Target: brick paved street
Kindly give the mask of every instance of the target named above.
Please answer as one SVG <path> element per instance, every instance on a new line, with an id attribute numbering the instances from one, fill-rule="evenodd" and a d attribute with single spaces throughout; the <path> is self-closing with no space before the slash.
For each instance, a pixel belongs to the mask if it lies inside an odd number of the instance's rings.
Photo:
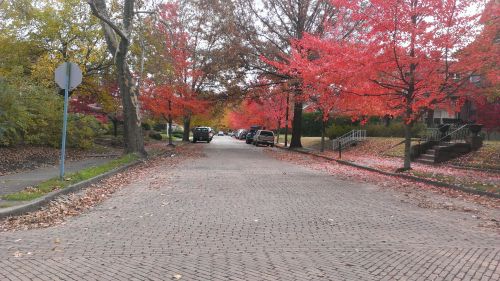
<path id="1" fill-rule="evenodd" d="M 152 170 L 147 178 L 141 179 L 116 193 L 113 197 L 83 215 L 68 219 L 66 224 L 44 229 L 0 233 L 0 280 L 177 280 L 366 280 L 500 280 L 500 235 L 492 230 L 478 227 L 469 213 L 436 209 L 427 209 L 399 201 L 395 191 L 381 189 L 371 185 L 341 181 L 330 175 L 273 159 L 267 156 L 258 148 L 224 137 L 219 137 L 209 144 L 195 144 L 205 151 L 206 157 L 185 162 L 176 171 Z M 152 188 L 150 182 L 160 182 L 160 188 Z"/>

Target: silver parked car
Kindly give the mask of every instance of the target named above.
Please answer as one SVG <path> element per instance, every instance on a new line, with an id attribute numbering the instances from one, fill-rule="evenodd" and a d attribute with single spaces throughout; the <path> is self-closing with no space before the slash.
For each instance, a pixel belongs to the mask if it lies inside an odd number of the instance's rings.
<path id="1" fill-rule="evenodd" d="M 253 139 L 253 144 L 257 146 L 261 144 L 267 145 L 273 147 L 274 145 L 274 134 L 272 131 L 266 130 L 258 130 L 254 136 Z"/>

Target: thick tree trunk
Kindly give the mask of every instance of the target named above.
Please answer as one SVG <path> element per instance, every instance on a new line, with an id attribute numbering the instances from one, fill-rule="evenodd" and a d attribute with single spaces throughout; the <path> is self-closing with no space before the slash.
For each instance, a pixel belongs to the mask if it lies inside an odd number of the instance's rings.
<path id="1" fill-rule="evenodd" d="M 106 5 L 104 0 L 89 1 L 93 14 L 100 19 L 109 52 L 114 56 L 117 73 L 118 83 L 122 100 L 124 120 L 124 141 L 126 153 L 137 153 L 143 156 L 147 155 L 144 146 L 144 142 L 142 133 L 140 111 L 138 97 L 138 89 L 136 88 L 134 79 L 131 74 L 127 60 L 130 43 L 130 38 L 133 28 L 134 0 L 125 0 L 123 4 L 123 24 L 119 27 L 111 21 Z"/>
<path id="2" fill-rule="evenodd" d="M 302 102 L 298 102 L 294 103 L 294 114 L 292 122 L 292 136 L 290 144 L 290 148 L 301 148 L 302 146 L 301 142 L 302 124 L 302 114 L 303 108 L 302 110 L 303 105 Z"/>
<path id="3" fill-rule="evenodd" d="M 183 122 L 184 126 L 183 138 L 182 141 L 187 142 L 189 142 L 190 131 L 190 127 L 191 117 L 190 115 L 186 115 L 184 118 Z"/>
<path id="4" fill-rule="evenodd" d="M 320 152 L 324 152 L 325 146 L 325 133 L 326 121 L 322 120 L 321 137 L 321 145 Z"/>
<path id="5" fill-rule="evenodd" d="M 168 145 L 173 145 L 172 132 L 172 125 L 173 121 L 171 116 L 169 113 L 168 120 L 168 143 L 169 141 Z"/>
<path id="6" fill-rule="evenodd" d="M 113 133 L 116 138 L 118 134 L 118 120 L 114 119 L 111 119 L 113 126 Z"/>
<path id="7" fill-rule="evenodd" d="M 279 144 L 279 140 L 281 125 L 281 119 L 278 119 L 277 132 L 277 134 L 276 143 Z"/>
<path id="8" fill-rule="evenodd" d="M 289 121 L 289 107 L 290 103 L 289 98 L 289 93 L 287 93 L 286 106 L 285 126 L 284 146 L 287 147 L 288 145 L 288 139 L 289 125 L 288 127 Z"/>
<path id="9" fill-rule="evenodd" d="M 137 89 L 134 85 L 134 82 L 129 70 L 128 65 L 126 62 L 126 58 L 121 51 L 116 54 L 116 64 L 118 76 L 118 80 L 122 101 L 124 120 L 124 133 L 125 153 L 138 153 L 146 157 L 147 154 L 144 148 L 144 143 L 141 125 L 141 121 Z M 120 49 L 129 47 L 126 46 L 122 46 L 123 40 L 120 44 Z"/>
<path id="10" fill-rule="evenodd" d="M 411 133 L 412 123 L 407 124 L 406 122 L 404 126 L 405 138 L 404 158 L 404 163 L 403 170 L 410 170 L 411 168 L 411 140 L 412 136 Z"/>

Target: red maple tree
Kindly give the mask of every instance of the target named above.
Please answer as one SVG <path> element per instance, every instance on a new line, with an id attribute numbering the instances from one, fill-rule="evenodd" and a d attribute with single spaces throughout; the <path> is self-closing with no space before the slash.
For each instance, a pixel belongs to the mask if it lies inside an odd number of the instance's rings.
<path id="1" fill-rule="evenodd" d="M 500 80 L 500 45 L 498 39 L 500 32 L 500 2 L 494 0 L 490 0 L 487 4 L 482 14 L 480 21 L 484 26 L 481 32 L 473 42 L 464 49 L 459 51 L 459 62 L 464 69 L 473 69 L 471 80 L 466 91 L 466 98 L 473 104 L 475 115 L 470 117 L 477 123 L 482 124 L 488 134 L 500 127 L 500 92 L 499 90 Z"/>
<path id="2" fill-rule="evenodd" d="M 198 70 L 193 68 L 190 59 L 191 55 L 188 46 L 188 37 L 179 20 L 177 12 L 178 5 L 173 3 L 159 5 L 159 21 L 154 28 L 154 36 L 160 39 L 156 47 L 159 56 L 155 63 L 157 71 L 145 85 L 146 89 L 141 98 L 144 104 L 144 108 L 152 113 L 154 116 L 163 118 L 168 121 L 170 131 L 173 120 L 183 116 L 207 112 L 209 103 L 199 98 L 189 85 L 191 81 L 202 73 Z"/>
<path id="3" fill-rule="evenodd" d="M 473 3 L 463 0 L 440 1 L 436 0 L 371 0 L 368 4 L 361 0 L 331 0 L 341 13 L 348 16 L 356 22 L 355 36 L 340 40 L 334 26 L 330 36 L 321 39 L 310 35 L 306 36 L 296 44 L 293 56 L 295 64 L 283 70 L 300 76 L 307 84 L 320 84 L 324 90 L 333 85 L 351 96 L 347 99 L 356 100 L 357 107 L 364 107 L 361 111 L 378 111 L 401 117 L 405 120 L 405 158 L 403 170 L 411 168 L 410 159 L 411 127 L 423 114 L 437 106 L 451 111 L 456 110 L 460 104 L 452 102 L 461 94 L 461 90 L 469 79 L 472 69 L 463 67 L 456 63 L 455 52 L 466 45 L 477 32 L 478 14 L 471 15 L 469 9 Z"/>

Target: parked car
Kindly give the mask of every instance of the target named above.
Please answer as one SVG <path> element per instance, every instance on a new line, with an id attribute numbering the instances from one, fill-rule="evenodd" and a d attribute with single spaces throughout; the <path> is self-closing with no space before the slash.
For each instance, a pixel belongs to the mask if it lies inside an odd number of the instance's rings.
<path id="1" fill-rule="evenodd" d="M 246 143 L 249 144 L 253 143 L 254 136 L 256 133 L 256 131 L 249 131 L 246 135 L 245 140 L 246 138 Z"/>
<path id="2" fill-rule="evenodd" d="M 258 130 L 253 138 L 253 144 L 257 146 L 260 144 L 264 144 L 273 147 L 274 145 L 274 134 L 272 131 L 266 130 Z"/>
<path id="3" fill-rule="evenodd" d="M 219 131 L 218 134 L 218 136 L 224 136 L 225 135 L 223 131 Z"/>
<path id="4" fill-rule="evenodd" d="M 209 144 L 213 137 L 213 133 L 210 127 L 196 127 L 194 128 L 193 129 L 193 143 L 195 143 L 198 141 L 207 141 Z"/>
<path id="5" fill-rule="evenodd" d="M 245 139 L 248 132 L 247 130 L 243 129 L 242 129 L 238 135 L 237 138 L 238 139 L 242 140 Z"/>
<path id="6" fill-rule="evenodd" d="M 240 134 L 241 134 L 241 133 L 243 129 L 239 129 L 235 131 L 234 136 L 237 140 L 238 139 Z"/>

